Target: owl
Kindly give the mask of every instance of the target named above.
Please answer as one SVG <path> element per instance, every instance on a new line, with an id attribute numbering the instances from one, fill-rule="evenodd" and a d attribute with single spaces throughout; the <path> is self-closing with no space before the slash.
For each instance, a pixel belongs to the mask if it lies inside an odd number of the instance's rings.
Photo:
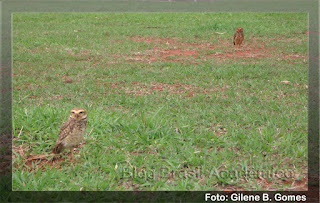
<path id="1" fill-rule="evenodd" d="M 75 108 L 70 111 L 70 115 L 68 119 L 62 126 L 60 130 L 59 136 L 53 149 L 53 154 L 57 154 L 61 152 L 65 149 L 70 149 L 70 152 L 72 157 L 72 161 L 74 161 L 73 151 L 73 147 L 81 142 L 83 137 L 84 136 L 87 125 L 87 112 L 85 109 L 81 108 Z"/>
<path id="2" fill-rule="evenodd" d="M 242 43 L 244 39 L 243 29 L 242 27 L 238 27 L 236 30 L 236 34 L 235 32 L 233 39 L 233 43 L 235 47 L 236 48 L 240 48 L 240 46 Z"/>

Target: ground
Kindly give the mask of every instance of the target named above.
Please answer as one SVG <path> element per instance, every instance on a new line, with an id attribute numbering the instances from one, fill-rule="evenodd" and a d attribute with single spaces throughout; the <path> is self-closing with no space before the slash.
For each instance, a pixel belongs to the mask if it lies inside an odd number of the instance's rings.
<path id="1" fill-rule="evenodd" d="M 294 13 L 287 14 L 249 13 L 161 13 L 154 14 L 142 13 L 81 13 L 75 14 L 15 14 L 13 19 L 13 116 L 13 190 L 225 190 L 307 190 L 307 58 L 307 15 Z M 62 155 L 53 157 L 51 151 L 59 132 L 59 128 L 67 118 L 69 110 L 77 106 L 85 108 L 89 113 L 87 133 L 82 143 L 75 148 L 76 163 L 69 163 L 70 155 L 66 150 Z M 232 37 L 238 25 L 244 28 L 245 40 L 241 49 L 235 50 L 232 43 Z"/>

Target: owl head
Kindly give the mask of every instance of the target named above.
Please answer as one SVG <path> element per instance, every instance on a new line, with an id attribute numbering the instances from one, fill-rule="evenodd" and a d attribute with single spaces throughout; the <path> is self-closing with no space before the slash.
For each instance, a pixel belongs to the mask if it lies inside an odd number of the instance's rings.
<path id="1" fill-rule="evenodd" d="M 81 108 L 75 108 L 71 110 L 70 113 L 70 117 L 76 120 L 87 120 L 87 111 L 85 109 Z"/>
<path id="2" fill-rule="evenodd" d="M 243 32 L 243 28 L 242 27 L 238 27 L 236 31 L 239 32 Z"/>

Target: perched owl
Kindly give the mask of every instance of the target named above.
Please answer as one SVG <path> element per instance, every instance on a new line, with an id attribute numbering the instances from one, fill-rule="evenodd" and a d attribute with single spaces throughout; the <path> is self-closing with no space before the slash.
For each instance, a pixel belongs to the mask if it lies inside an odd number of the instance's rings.
<path id="1" fill-rule="evenodd" d="M 87 112 L 85 109 L 81 108 L 75 108 L 70 111 L 70 115 L 68 119 L 62 126 L 60 130 L 59 136 L 53 149 L 53 154 L 57 154 L 61 152 L 65 149 L 70 149 L 70 150 L 73 162 L 74 160 L 73 151 L 73 147 L 81 142 L 83 137 L 84 136 L 87 125 Z"/>
<path id="2" fill-rule="evenodd" d="M 239 48 L 242 43 L 244 39 L 243 29 L 242 27 L 238 27 L 235 34 L 234 35 L 233 39 L 233 43 L 235 47 L 235 48 Z"/>

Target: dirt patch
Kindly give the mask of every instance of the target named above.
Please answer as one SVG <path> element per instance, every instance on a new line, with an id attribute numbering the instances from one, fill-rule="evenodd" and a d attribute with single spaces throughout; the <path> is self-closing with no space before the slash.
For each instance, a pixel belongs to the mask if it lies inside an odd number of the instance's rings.
<path id="1" fill-rule="evenodd" d="M 220 124 L 213 124 L 209 126 L 207 126 L 207 129 L 214 132 L 215 134 L 215 135 L 219 136 L 224 134 L 227 133 L 227 128 L 226 128 Z"/>
<path id="2" fill-rule="evenodd" d="M 128 56 L 125 56 L 125 59 L 130 62 L 140 61 L 145 62 L 165 61 L 182 61 L 189 57 L 195 58 L 198 54 L 198 50 L 196 49 L 163 49 L 157 48 L 155 47 L 144 52 L 140 52 L 134 53 Z"/>
<path id="3" fill-rule="evenodd" d="M 51 155 L 38 154 L 40 155 L 31 155 L 27 156 L 25 160 L 25 164 L 30 171 L 34 170 L 38 167 L 41 171 L 45 171 L 45 167 L 48 166 L 56 168 L 60 165 L 57 164 L 62 161 L 61 159 L 50 156 Z M 49 158 L 51 157 L 51 159 Z"/>
<path id="4" fill-rule="evenodd" d="M 63 155 L 67 155 L 65 157 L 61 155 L 47 154 L 35 154 L 25 155 L 25 152 L 29 150 L 31 148 L 29 147 L 25 147 L 22 145 L 16 146 L 14 145 L 12 149 L 13 149 L 14 153 L 12 153 L 12 157 L 13 163 L 16 158 L 16 154 L 17 154 L 25 160 L 23 160 L 25 168 L 29 171 L 33 171 L 37 169 L 42 171 L 42 172 L 46 170 L 49 166 L 50 169 L 55 168 L 59 168 L 61 167 L 61 163 L 67 161 L 72 161 L 71 154 L 66 151 L 68 150 L 64 150 Z M 74 147 L 74 156 L 76 157 L 79 152 L 79 148 L 80 148 L 86 143 L 84 142 Z M 14 163 L 13 167 L 17 167 L 19 166 L 14 166 L 18 163 Z"/>
<path id="5" fill-rule="evenodd" d="M 29 147 L 25 147 L 22 145 L 17 146 L 13 145 L 12 148 L 13 152 L 14 152 L 16 153 L 12 153 L 12 159 L 14 160 L 16 158 L 16 154 L 17 154 L 22 157 L 26 156 L 25 155 L 25 152 L 31 148 Z"/>
<path id="6" fill-rule="evenodd" d="M 225 128 L 220 128 L 216 130 L 214 130 L 214 131 L 216 135 L 221 135 L 227 133 L 227 129 Z"/>
<path id="7" fill-rule="evenodd" d="M 182 42 L 177 38 L 150 38 L 138 36 L 132 36 L 128 38 L 134 41 L 142 42 L 147 43 L 154 43 L 154 47 L 143 52 L 139 52 L 128 55 L 125 56 L 125 59 L 132 62 L 137 61 L 147 62 L 162 61 L 168 61 L 185 62 L 186 60 L 189 62 L 198 57 L 202 60 L 206 60 L 212 58 L 231 59 L 235 60 L 241 58 L 253 58 L 257 59 L 262 58 L 272 58 L 276 57 L 282 59 L 295 59 L 299 58 L 306 59 L 306 56 L 294 55 L 279 54 L 275 54 L 275 49 L 269 49 L 265 48 L 266 42 L 262 41 L 261 39 L 253 38 L 249 40 L 245 41 L 241 49 L 235 51 L 231 40 L 213 39 L 214 43 L 186 43 Z M 297 39 L 293 38 L 287 39 L 282 39 L 283 41 L 288 42 L 297 41 Z M 167 49 L 159 47 L 158 45 L 164 46 L 165 44 L 168 48 Z M 204 54 L 207 52 L 212 52 L 208 54 Z M 198 53 L 201 51 L 203 54 Z"/>
<path id="8" fill-rule="evenodd" d="M 207 48 L 211 46 L 210 44 L 204 44 L 186 43 L 180 42 L 178 38 L 147 38 L 138 36 L 128 37 L 128 38 L 134 41 L 142 42 L 147 43 L 156 43 L 153 47 L 143 52 L 139 52 L 128 55 L 125 56 L 125 59 L 130 62 L 140 61 L 145 62 L 149 62 L 147 63 L 158 61 L 176 61 L 183 62 L 188 59 L 193 59 L 199 55 L 199 48 Z M 161 48 L 157 46 L 160 44 L 165 44 L 168 48 Z"/>

